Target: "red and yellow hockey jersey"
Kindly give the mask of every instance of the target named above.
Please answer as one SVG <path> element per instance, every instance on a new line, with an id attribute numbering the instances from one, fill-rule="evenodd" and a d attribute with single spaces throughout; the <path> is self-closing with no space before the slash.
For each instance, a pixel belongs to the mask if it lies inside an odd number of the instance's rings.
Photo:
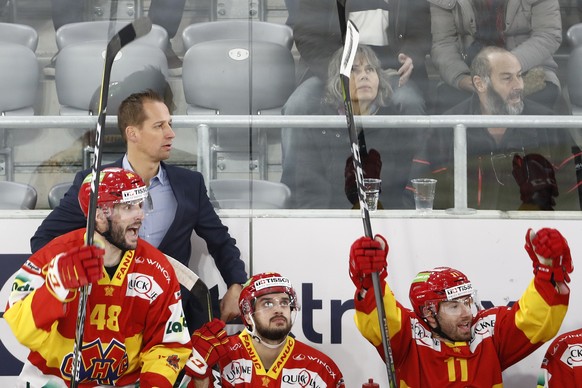
<path id="1" fill-rule="evenodd" d="M 229 336 L 229 351 L 227 356 L 220 360 L 221 379 L 222 387 L 251 388 L 262 387 L 266 388 L 297 387 L 344 388 L 343 375 L 333 360 L 318 350 L 292 338 L 288 337 L 280 354 L 269 370 L 266 370 L 256 351 L 250 333 L 245 329 L 238 335 Z"/>
<path id="2" fill-rule="evenodd" d="M 104 271 L 103 278 L 91 286 L 86 308 L 86 317 L 78 381 L 81 387 L 93 387 L 99 385 L 125 386 L 140 381 L 141 387 L 171 387 L 191 352 L 191 345 L 182 309 L 179 283 L 171 265 L 164 254 L 143 240 L 139 240 L 137 250 L 125 252 L 112 278 Z M 84 244 L 85 229 L 80 229 L 56 238 L 28 259 L 17 273 L 4 317 L 19 341 L 31 350 L 28 360 L 36 369 L 34 374 L 21 373 L 21 379 L 31 379 L 34 386 L 44 386 L 47 381 L 55 381 L 54 376 L 60 376 L 63 388 L 70 379 L 72 370 L 73 352 L 78 306 L 78 293 L 70 303 L 62 303 L 51 294 L 45 285 L 46 268 L 51 259 L 58 254 Z"/>
<path id="3" fill-rule="evenodd" d="M 578 388 L 582 387 L 582 328 L 558 336 L 550 345 L 545 355 L 542 365 L 542 369 L 538 381 L 538 387 L 549 388 L 559 388 L 563 387 Z"/>
<path id="4" fill-rule="evenodd" d="M 503 306 L 479 311 L 473 319 L 471 330 L 473 339 L 469 342 L 448 343 L 434 337 L 427 324 L 417 315 L 397 302 L 389 286 L 385 286 L 383 300 L 388 322 L 388 327 L 398 383 L 400 387 L 424 388 L 461 387 L 483 388 L 502 387 L 502 371 L 530 354 L 556 334 L 566 313 L 570 294 L 559 295 L 551 283 L 534 279 L 517 303 L 511 307 Z M 355 303 L 356 310 L 355 321 L 358 329 L 377 349 L 383 357 L 383 352 L 377 314 L 373 292 L 367 292 L 365 298 L 359 301 L 356 294 Z"/>

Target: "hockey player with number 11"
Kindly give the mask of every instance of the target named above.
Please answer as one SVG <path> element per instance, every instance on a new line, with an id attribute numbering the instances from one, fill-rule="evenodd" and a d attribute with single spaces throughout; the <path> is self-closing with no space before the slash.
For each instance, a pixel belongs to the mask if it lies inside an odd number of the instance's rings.
<path id="1" fill-rule="evenodd" d="M 133 172 L 117 168 L 107 168 L 102 171 L 98 191 L 95 242 L 99 241 L 103 248 L 84 245 L 85 227 L 56 238 L 29 258 L 17 273 L 4 317 L 18 340 L 31 351 L 19 377 L 17 387 L 68 388 L 71 377 L 80 286 L 90 285 L 78 380 L 80 387 L 136 387 L 138 383 L 140 388 L 171 388 L 191 352 L 191 346 L 182 308 L 179 283 L 171 265 L 163 253 L 137 237 L 144 215 L 141 206 L 147 195 L 147 188 L 141 178 Z M 81 208 L 87 217 L 89 205 L 91 177 L 90 173 L 82 184 L 78 197 Z"/>
<path id="2" fill-rule="evenodd" d="M 481 310 L 475 296 L 475 289 L 467 277 L 458 270 L 446 267 L 420 272 L 413 281 L 409 291 L 413 311 L 398 302 L 386 282 L 388 245 L 385 239 L 377 234 L 374 240 L 364 236 L 353 243 L 350 253 L 350 275 L 357 288 L 355 295 L 356 324 L 361 333 L 383 354 L 374 294 L 370 289 L 372 285 L 371 272 L 379 272 L 397 380 L 400 387 L 428 388 L 455 387 L 502 388 L 502 371 L 526 357 L 557 334 L 567 310 L 570 291 L 567 285 L 573 268 L 568 243 L 557 230 L 545 228 L 535 234 L 531 229 L 527 231 L 525 248 L 533 262 L 535 276 L 520 299 L 512 307 L 502 306 Z"/>

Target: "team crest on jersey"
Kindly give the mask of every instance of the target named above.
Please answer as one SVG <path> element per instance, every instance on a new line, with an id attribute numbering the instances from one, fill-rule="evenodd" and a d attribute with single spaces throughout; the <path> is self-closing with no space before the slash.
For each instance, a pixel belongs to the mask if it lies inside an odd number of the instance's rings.
<path id="1" fill-rule="evenodd" d="M 98 339 L 90 343 L 83 345 L 81 355 L 82 357 L 79 369 L 79 382 L 93 382 L 99 385 L 114 385 L 119 378 L 124 375 L 128 368 L 128 358 L 124 344 L 116 340 L 114 340 L 105 347 L 102 342 Z M 61 365 L 61 374 L 70 379 L 72 375 L 73 352 L 65 356 Z"/>
<path id="2" fill-rule="evenodd" d="M 169 355 L 166 360 L 169 366 L 176 370 L 180 369 L 179 368 L 179 364 L 180 360 L 179 356 L 175 355 Z"/>

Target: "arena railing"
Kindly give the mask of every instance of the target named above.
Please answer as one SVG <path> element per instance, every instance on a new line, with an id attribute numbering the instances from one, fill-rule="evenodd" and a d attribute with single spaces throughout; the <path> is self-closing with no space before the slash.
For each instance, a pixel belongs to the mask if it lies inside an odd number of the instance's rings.
<path id="1" fill-rule="evenodd" d="M 476 127 L 569 128 L 576 142 L 582 135 L 582 116 L 463 116 L 427 115 L 425 116 L 359 116 L 355 118 L 357 125 L 368 128 L 454 128 L 454 208 L 448 211 L 452 214 L 472 213 L 467 204 L 467 184 L 466 131 Z M 296 128 L 340 128 L 346 125 L 345 118 L 341 116 L 320 116 L 316 115 L 298 116 L 255 115 L 173 115 L 172 119 L 174 128 L 196 128 L 198 135 L 198 169 L 208 181 L 209 176 L 208 151 L 209 147 L 200 145 L 208 144 L 210 127 L 229 128 L 251 127 L 278 130 L 283 127 Z M 17 130 L 27 128 L 96 128 L 97 116 L 0 116 L 0 129 Z M 108 116 L 107 124 L 116 124 L 116 116 Z"/>

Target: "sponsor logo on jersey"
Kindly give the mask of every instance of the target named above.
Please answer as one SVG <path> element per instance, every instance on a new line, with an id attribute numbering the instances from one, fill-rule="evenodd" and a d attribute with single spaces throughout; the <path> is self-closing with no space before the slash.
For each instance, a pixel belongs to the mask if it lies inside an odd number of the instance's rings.
<path id="1" fill-rule="evenodd" d="M 110 344 L 104 344 L 98 339 L 90 343 L 83 345 L 81 354 L 82 358 L 79 370 L 79 382 L 89 381 L 101 385 L 113 385 L 128 370 L 128 358 L 124 344 L 114 339 Z M 65 356 L 61 365 L 61 373 L 66 377 L 71 378 L 73 358 L 72 352 Z"/>
<path id="2" fill-rule="evenodd" d="M 254 282 L 255 289 L 258 291 L 265 288 L 270 287 L 290 287 L 292 286 L 288 278 L 282 277 L 270 277 L 272 278 L 268 278 L 260 279 Z"/>
<path id="3" fill-rule="evenodd" d="M 413 339 L 418 345 L 436 349 L 436 350 L 440 351 L 440 341 L 435 341 L 432 335 L 432 332 L 425 327 L 419 320 L 415 318 L 411 318 L 410 323 L 411 324 L 412 336 Z"/>
<path id="4" fill-rule="evenodd" d="M 116 272 L 112 281 L 112 285 L 120 286 L 128 273 L 129 268 L 132 262 L 135 252 L 136 251 L 131 250 L 126 252 L 120 262 Z"/>
<path id="5" fill-rule="evenodd" d="M 29 260 L 28 260 L 24 263 L 23 267 L 36 274 L 41 274 L 41 270 L 39 267 Z"/>
<path id="6" fill-rule="evenodd" d="M 253 361 L 242 358 L 232 361 L 225 366 L 222 371 L 222 378 L 226 380 L 230 385 L 243 384 L 243 383 L 250 384 L 252 379 L 253 371 Z"/>
<path id="7" fill-rule="evenodd" d="M 561 357 L 561 361 L 565 363 L 571 367 L 582 367 L 582 345 L 578 344 L 574 344 L 568 346 L 568 347 Z"/>
<path id="8" fill-rule="evenodd" d="M 167 320 L 163 337 L 163 343 L 175 342 L 183 344 L 187 343 L 190 337 L 189 336 L 187 328 L 187 325 L 183 311 L 181 302 L 176 303 L 169 306 L 171 314 L 168 320 Z"/>
<path id="9" fill-rule="evenodd" d="M 471 328 L 472 334 L 472 338 L 469 343 L 471 352 L 474 352 L 477 347 L 487 338 L 492 337 L 494 333 L 494 328 L 496 320 L 496 314 L 491 314 L 482 317 L 475 322 Z"/>
<path id="10" fill-rule="evenodd" d="M 271 367 L 271 371 L 276 374 L 279 374 L 281 369 L 285 364 L 289 358 L 294 346 L 295 341 L 291 338 L 289 336 L 286 344 L 283 350 L 282 350 L 273 366 Z"/>
<path id="11" fill-rule="evenodd" d="M 166 280 L 168 284 L 170 283 L 171 279 L 170 274 L 166 268 L 157 261 L 152 259 L 147 258 L 149 259 L 146 259 L 148 264 L 153 266 L 160 271 Z"/>
<path id="12" fill-rule="evenodd" d="M 302 387 L 323 388 L 327 387 L 325 381 L 320 377 L 318 373 L 303 368 L 299 368 L 289 369 L 285 368 L 282 373 L 281 380 L 281 387 Z"/>
<path id="13" fill-rule="evenodd" d="M 158 297 L 164 292 L 162 288 L 155 280 L 152 276 L 144 274 L 138 273 L 130 273 L 127 277 L 127 285 L 126 296 L 133 297 L 137 297 L 151 301 L 154 301 Z"/>
<path id="14" fill-rule="evenodd" d="M 473 294 L 473 288 L 471 283 L 466 283 L 457 286 L 446 289 L 445 288 L 446 297 L 447 295 L 447 300 L 453 300 L 460 297 Z"/>
<path id="15" fill-rule="evenodd" d="M 30 279 L 27 278 L 27 276 L 21 276 L 23 275 L 21 272 L 20 274 L 16 276 L 13 282 L 11 289 L 12 292 L 23 292 L 27 293 L 32 291 L 35 289 L 34 288 L 31 283 Z"/>

